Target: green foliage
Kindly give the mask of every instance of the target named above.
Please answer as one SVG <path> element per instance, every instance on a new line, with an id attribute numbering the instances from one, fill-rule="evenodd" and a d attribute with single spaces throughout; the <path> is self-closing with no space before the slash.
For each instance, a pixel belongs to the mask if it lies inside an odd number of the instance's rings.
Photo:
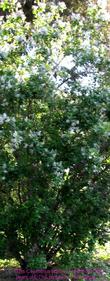
<path id="1" fill-rule="evenodd" d="M 33 24 L 26 23 L 24 15 L 14 4 L 12 13 L 8 17 L 6 22 L 2 22 L 0 35 L 1 39 L 0 60 L 1 87 L 0 92 L 0 121 L 1 129 L 0 134 L 1 140 L 0 149 L 1 153 L 0 164 L 0 182 L 1 186 L 0 193 L 0 231 L 4 233 L 6 241 L 7 255 L 11 255 L 20 262 L 22 256 L 31 261 L 33 267 L 45 267 L 48 262 L 59 262 L 68 259 L 68 252 L 71 259 L 81 251 L 91 251 L 97 238 L 101 244 L 107 240 L 106 230 L 109 217 L 109 203 L 110 199 L 109 188 L 109 149 L 101 149 L 106 139 L 109 143 L 108 120 L 105 114 L 109 101 L 109 86 L 106 79 L 106 74 L 109 67 L 109 61 L 107 61 L 107 49 L 105 45 L 106 24 L 100 12 L 89 8 L 86 19 L 76 14 L 72 14 L 69 20 L 60 17 L 60 13 L 65 7 L 63 3 L 56 5 L 48 5 L 48 10 L 44 3 L 40 3 L 38 7 L 34 9 L 35 18 Z"/>
<path id="2" fill-rule="evenodd" d="M 94 251 L 94 260 L 96 260 L 96 259 L 100 261 L 101 263 L 101 259 L 103 261 L 109 261 L 110 259 L 110 242 L 109 242 L 105 244 L 105 246 L 97 244 Z"/>
<path id="3" fill-rule="evenodd" d="M 19 266 L 19 263 L 14 259 L 8 259 L 10 260 L 6 259 L 0 259 L 0 269 L 6 267 L 4 268 L 9 267 L 15 267 L 15 268 Z"/>
<path id="4" fill-rule="evenodd" d="M 31 258 L 28 262 L 30 263 L 28 263 L 30 268 L 32 269 L 36 269 L 37 268 L 38 269 L 47 268 L 47 263 L 46 259 L 43 254 L 39 254 L 39 255 L 40 256 L 36 257 Z"/>
<path id="5" fill-rule="evenodd" d="M 68 253 L 67 252 L 65 256 L 61 257 L 61 261 L 59 257 L 59 264 L 62 269 L 66 270 L 74 268 L 91 268 L 93 267 L 92 258 L 93 257 L 92 253 L 84 251 L 81 252 L 75 251 L 74 252 L 71 256 L 69 252 Z"/>
<path id="6" fill-rule="evenodd" d="M 9 12 L 7 13 L 12 12 L 14 4 L 15 2 L 16 4 L 16 2 L 12 0 L 13 1 L 5 0 L 3 1 L 1 1 L 0 4 L 0 8 L 5 16 L 5 12 Z"/>

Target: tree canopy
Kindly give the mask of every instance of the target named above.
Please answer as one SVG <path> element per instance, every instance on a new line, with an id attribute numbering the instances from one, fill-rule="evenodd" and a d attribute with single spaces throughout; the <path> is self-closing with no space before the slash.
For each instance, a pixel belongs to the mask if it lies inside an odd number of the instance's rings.
<path id="1" fill-rule="evenodd" d="M 87 13 L 86 19 L 79 15 L 72 13 L 70 18 L 65 20 L 60 14 L 65 8 L 64 3 L 56 4 L 48 4 L 48 10 L 45 3 L 39 3 L 38 7 L 34 6 L 34 19 L 33 24 L 26 22 L 23 12 L 13 5 L 11 14 L 7 18 L 6 22 L 1 18 L 2 24 L 0 34 L 1 41 L 0 54 L 0 74 L 1 78 L 0 101 L 0 134 L 1 138 L 0 149 L 1 153 L 0 162 L 1 167 L 0 174 L 0 233 L 1 239 L 0 246 L 1 252 L 16 258 L 21 263 L 23 257 L 27 259 L 35 257 L 37 266 L 46 267 L 51 262 L 60 263 L 69 263 L 75 252 L 90 251 L 97 239 L 102 244 L 106 239 L 106 232 L 109 215 L 110 192 L 109 187 L 110 176 L 109 171 L 110 165 L 109 146 L 110 132 L 110 122 L 109 107 L 110 101 L 109 74 L 110 65 L 107 53 L 105 30 L 106 23 L 100 11 L 89 7 Z"/>
<path id="2" fill-rule="evenodd" d="M 83 0 L 83 3 L 82 0 L 75 0 L 69 1 L 71 0 L 65 0 L 64 2 L 66 5 L 65 10 L 63 10 L 63 12 L 65 15 L 69 15 L 72 12 L 80 11 L 78 12 L 85 14 L 85 12 L 87 8 L 87 5 L 91 2 L 87 0 Z M 26 17 L 26 21 L 31 22 L 32 22 L 34 17 L 33 10 L 33 5 L 37 5 L 36 6 L 39 4 L 39 0 L 16 0 L 15 3 L 21 5 L 21 9 L 22 9 Z M 9 0 L 4 0 L 3 3 L 0 8 L 0 15 L 4 15 L 5 20 L 6 18 L 9 13 L 9 8 L 12 4 L 13 2 Z M 57 5 L 60 5 L 58 4 L 62 3 L 62 0 L 58 1 L 59 0 L 51 1 L 53 0 L 46 1 L 48 0 L 44 1 L 48 7 L 48 3 L 53 3 Z"/>

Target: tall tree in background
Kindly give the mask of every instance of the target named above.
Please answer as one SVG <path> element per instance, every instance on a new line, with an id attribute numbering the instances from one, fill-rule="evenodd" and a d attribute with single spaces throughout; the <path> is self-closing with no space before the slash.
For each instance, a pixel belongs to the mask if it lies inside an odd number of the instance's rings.
<path id="1" fill-rule="evenodd" d="M 110 120 L 106 114 L 110 104 L 109 87 L 109 62 L 107 58 L 107 51 L 104 33 L 106 25 L 102 15 L 96 9 L 88 8 L 86 20 L 81 16 L 73 14 L 66 22 L 60 15 L 65 7 L 63 3 L 56 5 L 50 4 L 47 11 L 46 5 L 41 3 L 34 10 L 34 24 L 27 23 L 23 13 L 14 6 L 6 21 L 2 21 L 1 29 L 0 66 L 1 85 L 0 94 L 0 123 L 1 127 L 0 134 L 1 139 L 0 148 L 1 155 L 0 160 L 0 246 L 1 252 L 16 258 L 22 265 L 22 257 L 36 262 L 36 267 L 46 267 L 51 262 L 70 265 L 75 254 L 90 251 L 97 240 L 102 244 L 106 239 L 106 230 L 109 217 L 109 207 L 110 197 L 109 186 L 110 178 L 109 169 L 110 165 L 109 146 L 109 138 Z"/>

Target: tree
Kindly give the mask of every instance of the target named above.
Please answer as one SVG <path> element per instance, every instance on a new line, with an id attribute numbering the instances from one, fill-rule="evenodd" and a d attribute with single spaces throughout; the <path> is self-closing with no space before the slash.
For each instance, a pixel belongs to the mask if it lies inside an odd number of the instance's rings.
<path id="1" fill-rule="evenodd" d="M 106 74 L 110 66 L 107 57 L 105 42 L 105 22 L 100 12 L 89 7 L 86 19 L 74 13 L 69 20 L 61 19 L 60 13 L 65 7 L 63 3 L 58 5 L 48 4 L 48 11 L 44 3 L 40 3 L 34 10 L 35 17 L 33 25 L 25 22 L 24 14 L 13 7 L 12 13 L 8 17 L 6 22 L 2 22 L 0 35 L 2 44 L 0 51 L 1 70 L 0 109 L 1 140 L 0 149 L 1 153 L 0 192 L 0 229 L 2 254 L 5 240 L 5 254 L 14 257 L 22 264 L 24 257 L 27 261 L 31 256 L 38 266 L 45 267 L 51 262 L 57 263 L 68 262 L 70 257 L 76 252 L 91 250 L 96 240 L 102 242 L 106 241 L 106 229 L 108 221 L 109 199 L 109 168 L 110 164 L 109 147 L 105 150 L 101 149 L 104 142 L 109 140 L 109 127 L 110 123 L 105 113 L 108 107 L 109 99 L 109 87 Z"/>

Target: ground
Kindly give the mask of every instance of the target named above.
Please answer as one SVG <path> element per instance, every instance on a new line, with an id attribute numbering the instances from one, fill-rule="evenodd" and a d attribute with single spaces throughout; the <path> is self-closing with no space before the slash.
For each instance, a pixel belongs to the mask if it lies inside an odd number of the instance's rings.
<path id="1" fill-rule="evenodd" d="M 102 270 L 102 275 L 98 278 L 93 279 L 93 281 L 110 281 L 110 242 L 108 242 L 105 246 L 101 246 L 97 245 L 94 254 L 92 263 L 92 267 L 94 268 L 98 268 Z M 15 268 L 18 268 L 19 264 L 13 259 L 9 260 L 5 259 L 6 260 L 0 260 L 0 281 L 13 281 L 17 280 L 16 277 L 15 272 Z M 80 279 L 76 281 L 87 281 L 87 279 Z M 21 280 L 23 280 L 22 278 Z"/>

